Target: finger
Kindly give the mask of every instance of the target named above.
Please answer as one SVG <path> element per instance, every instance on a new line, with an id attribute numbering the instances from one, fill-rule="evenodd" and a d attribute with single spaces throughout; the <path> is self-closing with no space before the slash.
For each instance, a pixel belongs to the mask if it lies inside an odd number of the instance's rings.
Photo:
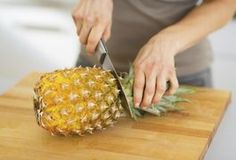
<path id="1" fill-rule="evenodd" d="M 73 12 L 72 14 L 72 18 L 75 25 L 77 20 L 76 15 L 77 17 L 76 13 Z"/>
<path id="2" fill-rule="evenodd" d="M 81 18 L 81 14 L 80 13 L 82 12 L 79 12 L 79 8 L 76 4 L 76 6 L 72 11 L 71 16 L 72 14 L 72 18 L 75 24 L 76 24 L 77 20 L 77 18 L 78 20 L 80 16 Z"/>
<path id="3" fill-rule="evenodd" d="M 169 78 L 170 82 L 170 86 L 166 93 L 167 95 L 171 95 L 174 94 L 179 87 L 179 85 L 176 75 L 174 75 Z"/>
<path id="4" fill-rule="evenodd" d="M 153 103 L 154 104 L 155 104 L 159 103 L 161 98 L 164 94 L 166 90 L 167 85 L 167 81 L 164 74 L 159 74 L 159 75 L 156 80 L 156 86 L 155 90 L 156 88 L 155 94 L 152 101 Z"/>
<path id="5" fill-rule="evenodd" d="M 77 35 L 79 36 L 82 28 L 82 24 L 78 19 L 76 23 Z"/>
<path id="6" fill-rule="evenodd" d="M 84 7 L 83 3 L 85 2 L 81 1 L 80 1 L 78 5 L 75 5 L 77 6 L 73 9 L 72 14 L 72 16 L 74 23 L 75 24 L 77 29 L 77 34 L 79 29 L 80 30 L 82 25 L 84 14 L 85 7 L 84 9 L 83 5 Z"/>
<path id="7" fill-rule="evenodd" d="M 97 45 L 99 41 L 102 37 L 103 32 L 104 34 L 105 27 L 103 25 L 99 24 L 94 27 L 92 29 L 89 35 L 86 48 L 88 53 L 94 53 Z"/>
<path id="8" fill-rule="evenodd" d="M 111 24 L 109 24 L 105 29 L 105 30 L 102 37 L 103 37 L 103 39 L 105 42 L 110 38 L 111 34 Z"/>
<path id="9" fill-rule="evenodd" d="M 153 70 L 148 76 L 146 73 L 146 79 L 145 86 L 144 95 L 141 106 L 144 107 L 148 107 L 152 104 L 152 100 L 154 96 L 155 92 L 156 80 L 156 72 Z"/>
<path id="10" fill-rule="evenodd" d="M 86 44 L 89 36 L 89 34 L 92 28 L 92 24 L 89 22 L 84 21 L 82 25 L 82 27 L 79 35 L 81 43 L 84 44 Z"/>
<path id="11" fill-rule="evenodd" d="M 141 48 L 135 59 L 134 64 L 134 65 L 138 65 L 141 64 L 147 60 L 151 52 L 152 53 L 156 51 L 153 51 L 153 48 L 149 46 L 145 45 L 145 46 Z M 154 64 L 157 64 L 155 63 L 149 65 L 154 66 Z"/>
<path id="12" fill-rule="evenodd" d="M 82 20 L 83 22 L 81 14 L 76 12 L 74 13 L 72 14 L 74 15 L 72 15 L 75 26 L 76 26 L 77 34 L 78 36 L 80 33 L 80 32 L 82 25 Z"/>
<path id="13" fill-rule="evenodd" d="M 143 95 L 143 91 L 145 83 L 145 76 L 143 71 L 137 68 L 136 68 L 135 72 L 135 76 L 133 89 L 134 95 L 134 101 L 135 107 L 139 107 L 142 100 Z"/>

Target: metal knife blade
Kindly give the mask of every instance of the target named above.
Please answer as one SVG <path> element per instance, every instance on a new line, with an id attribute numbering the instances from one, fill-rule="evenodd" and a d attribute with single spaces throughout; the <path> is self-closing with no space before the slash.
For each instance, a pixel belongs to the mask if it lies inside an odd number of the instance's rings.
<path id="1" fill-rule="evenodd" d="M 119 79 L 119 77 L 113 65 L 109 56 L 108 51 L 103 40 L 100 40 L 96 49 L 96 53 L 95 53 L 101 65 L 101 66 L 104 70 L 108 70 L 111 71 L 111 72 L 115 78 L 117 82 L 118 88 L 120 91 L 120 93 L 121 103 L 124 108 L 133 119 L 134 115 L 132 113 L 130 105 L 129 105 L 127 97 L 124 91 L 124 89 Z"/>

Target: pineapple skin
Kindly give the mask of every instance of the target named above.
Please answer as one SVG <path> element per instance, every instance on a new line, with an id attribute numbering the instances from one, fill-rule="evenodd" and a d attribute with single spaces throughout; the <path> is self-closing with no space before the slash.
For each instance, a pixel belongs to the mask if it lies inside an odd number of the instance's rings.
<path id="1" fill-rule="evenodd" d="M 71 69 L 57 70 L 51 73 L 47 73 L 41 76 L 40 80 L 36 84 L 34 88 L 34 94 L 33 98 L 34 102 L 34 107 L 36 119 L 39 125 L 54 134 L 69 135 L 77 134 L 78 135 L 83 135 L 86 133 L 93 133 L 94 130 L 100 130 L 113 125 L 123 113 L 123 109 L 119 97 L 119 91 L 117 87 L 115 78 L 113 76 L 109 71 L 105 71 L 100 68 L 94 67 L 87 67 L 86 68 L 80 67 Z"/>

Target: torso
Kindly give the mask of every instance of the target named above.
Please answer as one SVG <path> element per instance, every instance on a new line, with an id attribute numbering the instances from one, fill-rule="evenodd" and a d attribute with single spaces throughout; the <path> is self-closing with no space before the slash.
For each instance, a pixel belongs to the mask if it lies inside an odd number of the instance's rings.
<path id="1" fill-rule="evenodd" d="M 115 0 L 114 3 L 113 22 L 111 39 L 107 43 L 108 49 L 112 60 L 115 66 L 118 71 L 127 71 L 129 67 L 129 63 L 132 63 L 136 56 L 139 50 L 150 38 L 164 28 L 170 25 L 175 23 L 181 19 L 190 11 L 196 6 L 197 0 L 123 0 Z M 209 67 L 212 57 L 212 53 L 211 48 L 207 40 L 205 38 L 193 47 L 179 54 L 175 58 L 178 77 L 179 76 L 187 75 L 199 72 Z M 86 58 L 84 54 L 82 54 L 81 58 Z M 91 57 L 89 60 L 91 61 Z"/>

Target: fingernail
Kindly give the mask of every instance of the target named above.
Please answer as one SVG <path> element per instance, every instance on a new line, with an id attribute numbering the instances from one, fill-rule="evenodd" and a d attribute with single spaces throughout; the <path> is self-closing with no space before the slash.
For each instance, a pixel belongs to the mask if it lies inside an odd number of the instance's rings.
<path id="1" fill-rule="evenodd" d="M 135 103 L 135 108 L 139 108 L 139 103 Z"/>
<path id="2" fill-rule="evenodd" d="M 156 105 L 160 102 L 159 98 L 157 101 L 155 101 L 154 105 Z"/>

